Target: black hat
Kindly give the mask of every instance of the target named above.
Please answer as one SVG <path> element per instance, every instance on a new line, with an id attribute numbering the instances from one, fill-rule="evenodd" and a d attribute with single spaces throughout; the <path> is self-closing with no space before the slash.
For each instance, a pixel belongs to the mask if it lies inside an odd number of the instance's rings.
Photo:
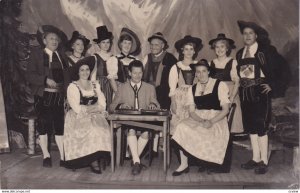
<path id="1" fill-rule="evenodd" d="M 40 45 L 43 47 L 45 46 L 43 40 L 45 37 L 43 36 L 47 33 L 53 33 L 58 34 L 56 35 L 60 38 L 61 42 L 60 43 L 64 44 L 66 43 L 68 39 L 65 33 L 56 27 L 55 27 L 51 25 L 43 25 L 39 27 L 37 31 L 37 39 Z"/>
<path id="2" fill-rule="evenodd" d="M 78 75 L 80 67 L 84 65 L 88 65 L 90 70 L 90 72 L 91 74 L 95 66 L 95 57 L 93 56 L 88 56 L 90 57 L 86 57 L 82 59 L 81 59 L 74 64 L 70 69 L 71 75 L 72 80 L 78 80 L 79 78 L 79 73 Z"/>
<path id="3" fill-rule="evenodd" d="M 237 21 L 239 28 L 240 28 L 240 32 L 243 33 L 243 31 L 245 28 L 249 28 L 253 29 L 258 36 L 263 36 L 268 37 L 268 33 L 265 29 L 253 22 L 239 21 Z"/>
<path id="4" fill-rule="evenodd" d="M 211 45 L 215 44 L 213 43 L 220 40 L 224 40 L 228 41 L 229 44 L 232 50 L 233 49 L 235 48 L 234 42 L 235 44 L 234 40 L 227 38 L 225 34 L 221 33 L 220 33 L 216 36 L 218 37 L 209 41 L 209 45 L 213 46 Z"/>
<path id="5" fill-rule="evenodd" d="M 129 35 L 132 39 L 133 40 L 132 43 L 131 49 L 129 54 L 136 56 L 137 55 L 141 52 L 141 45 L 140 41 L 138 37 L 134 32 L 129 29 L 124 27 L 125 28 L 122 28 L 120 35 L 119 41 L 118 42 L 118 46 L 121 51 L 121 45 L 120 47 L 122 36 L 127 35 Z"/>
<path id="6" fill-rule="evenodd" d="M 163 41 L 165 45 L 164 49 L 167 49 L 169 47 L 168 44 L 167 40 L 166 40 L 161 32 L 157 32 L 156 34 L 155 32 L 152 36 L 151 35 L 148 39 L 149 44 L 152 40 L 153 39 L 159 39 Z"/>
<path id="7" fill-rule="evenodd" d="M 98 39 L 93 39 L 94 42 L 99 43 L 104 40 L 108 39 L 112 40 L 113 39 L 113 35 L 111 31 L 110 33 L 105 25 L 104 26 L 100 26 L 96 28 L 97 32 Z"/>
<path id="8" fill-rule="evenodd" d="M 207 68 L 209 72 L 210 70 L 210 66 L 207 60 L 206 59 L 202 59 L 195 64 L 191 64 L 190 67 L 194 70 L 197 68 L 195 67 L 202 66 L 203 66 Z"/>
<path id="9" fill-rule="evenodd" d="M 196 45 L 194 49 L 195 49 L 195 52 L 199 52 L 203 47 L 202 40 L 200 38 L 189 36 L 191 35 L 188 35 L 186 36 L 182 39 L 178 40 L 175 44 L 175 48 L 176 48 L 178 52 L 181 52 L 181 50 L 185 44 L 190 43 L 194 43 Z"/>
<path id="10" fill-rule="evenodd" d="M 83 42 L 85 50 L 88 46 L 90 42 L 90 40 L 85 37 L 85 36 L 81 34 L 77 31 L 74 31 L 72 34 L 72 35 L 71 39 L 67 42 L 67 48 L 70 50 L 72 50 L 72 46 L 74 42 L 78 39 L 81 39 Z"/>

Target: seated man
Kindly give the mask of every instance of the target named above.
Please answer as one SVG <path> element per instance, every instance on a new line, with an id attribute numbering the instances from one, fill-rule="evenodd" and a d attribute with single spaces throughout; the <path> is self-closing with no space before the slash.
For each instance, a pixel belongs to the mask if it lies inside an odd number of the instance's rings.
<path id="1" fill-rule="evenodd" d="M 151 85 L 145 82 L 141 81 L 143 74 L 143 64 L 137 60 L 133 60 L 129 65 L 129 74 L 131 79 L 120 86 L 117 91 L 113 101 L 110 107 L 111 111 L 118 109 L 154 109 L 161 108 L 156 98 L 156 94 L 154 86 Z M 130 150 L 132 155 L 133 163 L 132 174 L 136 175 L 140 173 L 142 168 L 139 157 L 146 145 L 148 141 L 148 132 L 143 132 L 141 136 L 137 140 L 136 133 L 136 129 L 129 129 L 127 139 Z"/>

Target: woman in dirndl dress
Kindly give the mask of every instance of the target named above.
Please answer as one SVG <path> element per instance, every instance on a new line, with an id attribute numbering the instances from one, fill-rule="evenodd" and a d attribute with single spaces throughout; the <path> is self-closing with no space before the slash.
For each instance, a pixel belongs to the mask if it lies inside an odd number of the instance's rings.
<path id="1" fill-rule="evenodd" d="M 107 69 L 107 60 L 111 57 L 113 56 L 111 52 L 110 53 L 113 42 L 113 36 L 112 32 L 108 31 L 107 27 L 105 25 L 103 26 L 96 27 L 98 39 L 93 39 L 94 42 L 97 43 L 100 50 L 93 55 L 89 57 L 93 57 L 95 61 L 96 67 L 93 72 L 92 75 L 91 80 L 97 80 L 99 83 L 106 100 L 107 108 L 108 108 L 112 101 L 113 93 L 113 91 L 108 78 L 107 79 L 108 74 Z"/>
<path id="2" fill-rule="evenodd" d="M 76 62 L 80 60 L 81 59 L 83 59 L 89 46 L 90 40 L 85 37 L 85 36 L 81 34 L 77 31 L 73 31 L 71 39 L 67 42 L 66 46 L 69 52 L 70 50 L 71 52 L 71 53 L 67 58 L 68 64 L 68 68 L 66 68 L 64 72 L 65 74 L 64 79 L 65 77 L 65 91 L 67 91 L 68 85 L 72 82 L 71 77 L 70 67 L 74 66 Z M 65 115 L 70 109 L 70 107 L 68 103 L 67 98 L 64 102 L 64 107 Z"/>
<path id="3" fill-rule="evenodd" d="M 229 89 L 229 98 L 231 102 L 236 104 L 236 107 L 231 127 L 231 133 L 241 133 L 245 130 L 243 129 L 242 114 L 240 104 L 240 99 L 238 94 L 239 84 L 239 78 L 237 72 L 237 61 L 230 57 L 231 50 L 235 48 L 234 41 L 226 37 L 225 34 L 218 34 L 217 38 L 210 40 L 209 44 L 216 54 L 217 58 L 213 59 L 210 63 L 211 74 L 209 75 L 213 78 L 218 79 L 226 83 Z"/>
<path id="4" fill-rule="evenodd" d="M 188 106 L 186 105 L 187 97 L 187 91 L 190 86 L 194 84 L 194 72 L 190 66 L 198 62 L 194 60 L 203 46 L 201 38 L 193 37 L 188 35 L 183 38 L 179 40 L 175 43 L 175 47 L 179 54 L 179 62 L 175 65 L 173 65 L 170 71 L 169 76 L 169 84 L 170 90 L 169 97 L 171 97 L 171 108 L 172 118 L 170 124 L 170 130 L 171 136 L 174 132 L 174 130 L 179 121 L 183 119 L 188 117 Z"/>
<path id="5" fill-rule="evenodd" d="M 136 56 L 140 53 L 141 49 L 141 45 L 138 37 L 134 32 L 127 28 L 122 28 L 119 40 L 118 41 L 118 46 L 121 52 L 119 55 L 109 58 L 107 62 L 107 68 L 108 74 L 107 78 L 109 79 L 114 93 L 116 93 L 117 90 L 119 85 L 128 81 L 130 77 L 128 71 L 129 73 L 129 63 L 137 59 Z"/>
<path id="6" fill-rule="evenodd" d="M 107 153 L 111 151 L 110 132 L 110 128 L 106 119 L 107 112 L 105 110 L 106 105 L 104 96 L 101 91 L 99 83 L 90 81 L 90 74 L 95 65 L 94 60 L 80 60 L 71 69 L 73 82 L 69 86 L 67 92 L 67 96 L 71 109 L 67 113 L 65 118 L 64 135 L 65 167 L 75 169 L 90 166 L 92 172 L 99 174 L 101 173 L 100 160 L 103 157 L 107 157 Z"/>
<path id="7" fill-rule="evenodd" d="M 178 176 L 184 173 L 189 173 L 188 156 L 189 154 L 201 160 L 215 163 L 222 164 L 224 159 L 229 137 L 228 123 L 226 117 L 229 111 L 229 90 L 227 86 L 224 82 L 209 77 L 209 65 L 206 60 L 202 60 L 194 66 L 195 70 L 195 75 L 198 81 L 196 84 L 188 88 L 187 95 L 187 103 L 189 106 L 189 113 L 190 117 L 181 121 L 177 126 L 172 138 L 180 148 L 180 160 L 181 158 L 180 166 L 173 172 L 172 176 Z"/>

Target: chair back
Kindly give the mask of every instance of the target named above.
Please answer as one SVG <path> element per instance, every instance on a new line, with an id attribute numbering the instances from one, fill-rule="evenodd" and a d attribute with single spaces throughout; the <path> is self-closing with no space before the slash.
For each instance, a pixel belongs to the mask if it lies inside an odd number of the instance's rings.
<path id="1" fill-rule="evenodd" d="M 229 131 L 231 131 L 231 128 L 232 124 L 235 111 L 236 108 L 236 104 L 234 103 L 232 103 L 231 108 L 230 106 L 229 112 L 227 116 L 228 123 Z"/>

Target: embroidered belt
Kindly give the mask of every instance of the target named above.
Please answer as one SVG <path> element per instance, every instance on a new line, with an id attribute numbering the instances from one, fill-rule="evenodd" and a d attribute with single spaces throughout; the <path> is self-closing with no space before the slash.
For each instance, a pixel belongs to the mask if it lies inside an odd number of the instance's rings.
<path id="1" fill-rule="evenodd" d="M 245 79 L 240 79 L 240 86 L 244 88 L 245 88 L 261 84 L 265 82 L 265 79 L 264 78 L 252 79 L 247 79 L 243 78 Z"/>
<path id="2" fill-rule="evenodd" d="M 63 84 L 61 83 L 57 83 L 57 87 L 55 88 L 49 88 L 47 86 L 44 90 L 44 91 L 51 92 L 63 92 Z"/>

